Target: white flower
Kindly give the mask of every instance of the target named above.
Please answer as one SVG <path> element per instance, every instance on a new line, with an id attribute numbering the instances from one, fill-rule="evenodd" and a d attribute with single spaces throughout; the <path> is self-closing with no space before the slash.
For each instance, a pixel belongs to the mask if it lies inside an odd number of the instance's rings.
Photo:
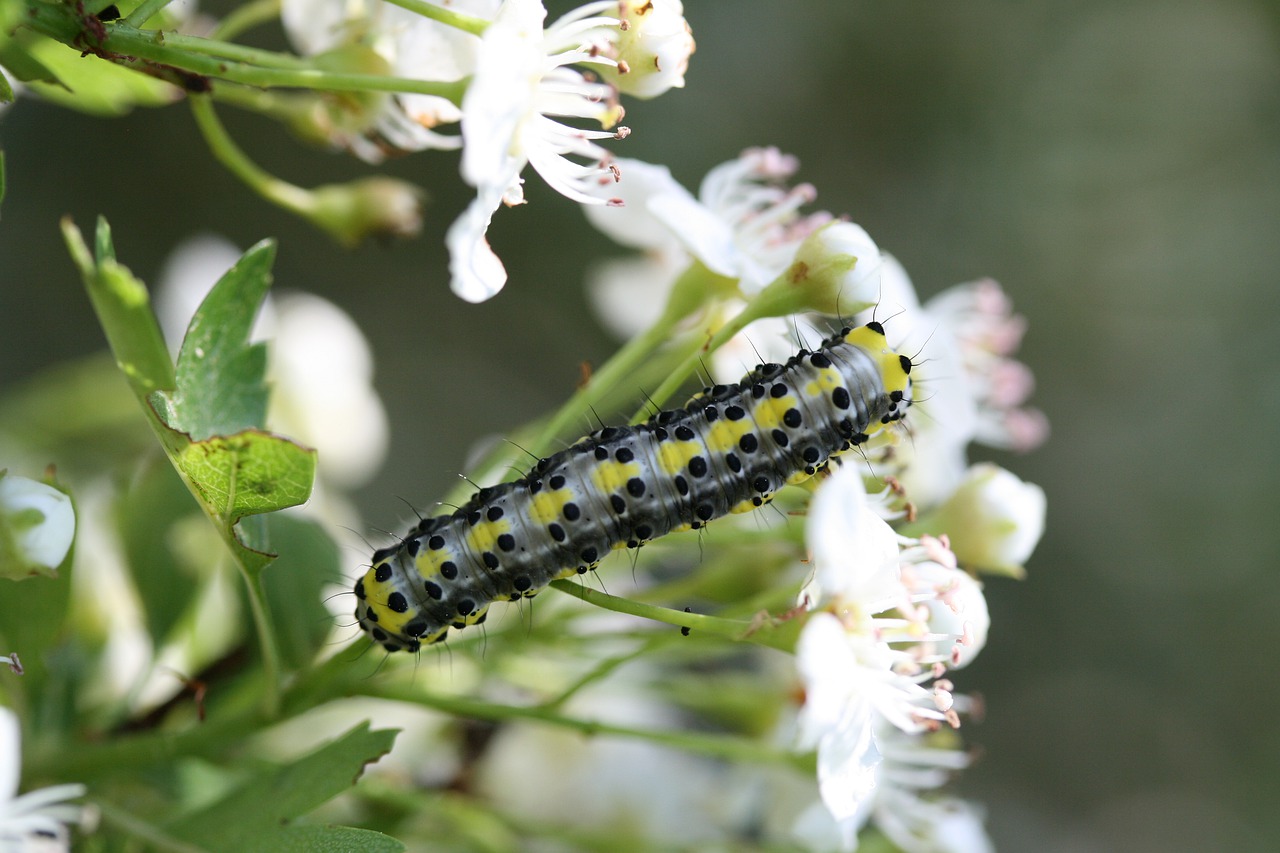
<path id="1" fill-rule="evenodd" d="M 616 84 L 621 92 L 643 98 L 653 98 L 673 88 L 684 87 L 684 75 L 696 46 L 689 26 L 683 15 L 683 6 L 680 0 L 619 0 L 617 7 L 622 23 L 613 57 L 618 61 L 617 69 L 604 69 L 604 76 Z"/>
<path id="2" fill-rule="evenodd" d="M 983 463 L 971 467 L 960 485 L 947 501 L 930 514 L 930 527 L 947 531 L 952 548 L 961 561 L 975 569 L 1019 575 L 1042 535 L 1045 523 L 1046 499 L 1042 489 L 993 464 Z"/>
<path id="3" fill-rule="evenodd" d="M 320 478 L 342 487 L 355 487 L 366 481 L 380 466 L 389 441 L 385 410 L 372 385 L 372 356 L 367 342 L 348 315 L 332 303 L 312 294 L 285 292 L 268 297 L 253 329 L 252 340 L 269 340 L 267 380 L 271 387 L 267 427 L 317 449 Z M 190 239 L 174 250 L 161 273 L 155 308 L 167 339 L 175 351 L 192 315 L 222 273 L 237 261 L 240 253 L 223 238 L 206 235 Z"/>
<path id="4" fill-rule="evenodd" d="M 803 811 L 792 825 L 791 835 L 805 847 L 814 851 L 857 850 L 859 832 L 869 823 L 874 823 L 897 847 L 909 853 L 987 853 L 992 847 L 983 827 L 981 811 L 973 804 L 940 794 L 937 790 L 971 762 L 968 754 L 931 734 L 907 734 L 881 720 L 875 720 L 868 728 L 874 731 L 880 759 L 870 773 L 872 790 L 845 817 L 837 817 L 822 799 Z"/>
<path id="5" fill-rule="evenodd" d="M 879 785 L 868 816 L 897 846 L 908 853 L 986 853 L 993 849 L 982 825 L 981 811 L 969 803 L 934 792 L 971 763 L 969 754 L 938 742 L 929 736 L 907 734 L 882 725 L 877 731 L 885 757 Z"/>
<path id="6" fill-rule="evenodd" d="M 874 772 L 874 790 L 853 814 L 839 820 L 820 802 L 799 815 L 792 833 L 809 848 L 816 851 L 857 850 L 857 834 L 868 822 L 873 823 L 900 849 L 909 853 L 987 853 L 994 849 L 982 825 L 982 812 L 971 803 L 939 794 L 935 791 L 971 762 L 967 753 L 936 742 L 931 735 L 906 734 L 880 721 L 874 728 L 883 755 Z"/>
<path id="7" fill-rule="evenodd" d="M 880 252 L 862 229 L 851 223 L 837 223 L 825 234 L 819 231 L 834 219 L 827 211 L 802 214 L 799 209 L 816 196 L 812 185 L 786 186 L 797 167 L 797 160 L 773 148 L 753 148 L 708 172 L 696 197 L 674 180 L 667 168 L 624 158 L 616 161 L 623 180 L 616 186 L 598 188 L 615 195 L 623 204 L 583 208 L 590 222 L 620 244 L 646 251 L 649 271 L 635 261 L 601 266 L 589 285 L 603 320 L 627 336 L 637 333 L 654 318 L 645 306 L 662 305 L 678 274 L 695 262 L 727 281 L 725 297 L 735 292 L 742 301 L 752 299 L 795 264 L 803 248 L 806 263 L 813 262 L 818 284 L 830 291 L 848 290 L 822 302 L 833 311 L 832 303 L 857 311 L 873 285 Z M 795 350 L 794 338 L 787 349 Z"/>
<path id="8" fill-rule="evenodd" d="M 919 546 L 903 550 L 901 572 L 902 580 L 914 601 L 927 610 L 922 623 L 927 626 L 927 636 L 916 636 L 917 646 L 916 655 L 919 665 L 926 666 L 941 663 L 952 668 L 961 668 L 973 660 L 985 645 L 990 624 L 989 614 L 981 586 L 974 578 L 956 567 L 956 556 L 939 540 L 927 536 L 921 538 Z"/>
<path id="9" fill-rule="evenodd" d="M 53 574 L 66 557 L 75 535 L 76 518 L 71 500 L 66 494 L 46 484 L 0 471 L 0 577 L 22 578 L 34 574 Z"/>
<path id="10" fill-rule="evenodd" d="M 880 250 L 864 229 L 851 222 L 837 221 L 823 225 L 803 240 L 797 249 L 785 279 L 773 282 L 767 292 L 777 290 L 782 304 L 776 313 L 785 314 L 808 310 L 836 316 L 855 312 L 864 306 L 873 304 L 879 299 Z"/>
<path id="11" fill-rule="evenodd" d="M 887 254 L 880 269 L 880 316 L 890 316 L 884 327 L 892 345 L 915 359 L 912 376 L 918 399 L 910 423 L 912 441 L 903 449 L 893 473 L 900 478 L 910 499 L 919 506 L 935 506 L 958 488 L 967 468 L 967 448 L 973 442 L 1019 450 L 1029 450 L 1047 437 L 1047 423 L 1040 412 L 1021 406 L 1033 387 L 1029 370 L 1011 357 L 1026 325 L 1011 313 L 1009 302 L 995 282 L 988 280 L 951 287 L 922 306 L 903 267 Z"/>
<path id="12" fill-rule="evenodd" d="M 950 287 L 928 301 L 924 307 L 930 318 L 950 330 L 958 345 L 962 366 L 969 380 L 979 414 L 974 440 L 989 446 L 1020 451 L 1032 450 L 1048 437 L 1048 423 L 1041 412 L 1021 406 L 1033 391 L 1034 381 L 1029 368 L 1010 357 L 1018 348 L 1026 327 L 1025 319 L 1012 313 L 1011 302 L 995 280 L 985 279 Z"/>
<path id="13" fill-rule="evenodd" d="M 475 72 L 462 102 L 463 178 L 477 189 L 477 197 L 451 227 L 445 239 L 451 255 L 452 288 L 460 297 L 477 303 L 493 296 L 505 285 L 506 271 L 486 240 L 488 226 L 500 203 L 512 205 L 523 203 L 521 171 L 529 163 L 554 190 L 585 205 L 606 203 L 594 191 L 601 182 L 612 183 L 616 172 L 608 165 L 609 154 L 593 140 L 625 136 L 628 131 L 591 131 L 557 121 L 553 116 L 589 121 L 610 129 L 622 115 L 611 86 L 590 80 L 572 65 L 612 65 L 598 47 L 609 42 L 618 21 L 594 15 L 613 6 L 610 2 L 589 3 L 543 30 L 546 11 L 539 0 L 506 0 L 483 34 L 477 51 Z"/>
<path id="14" fill-rule="evenodd" d="M 453 82 L 474 73 L 476 51 L 481 40 L 473 34 L 377 0 L 283 0 L 281 16 L 285 32 L 303 55 L 348 55 L 348 61 L 360 63 L 360 49 L 371 51 L 383 64 L 382 73 L 436 82 Z M 393 95 L 367 95 L 363 101 L 349 98 L 340 102 L 347 113 L 367 102 L 373 113 L 344 116 L 355 132 L 345 132 L 337 122 L 326 127 L 331 140 L 371 163 L 381 162 L 388 146 L 401 151 L 460 148 L 461 136 L 441 133 L 435 128 L 458 122 L 463 114 L 457 105 L 442 97 L 413 93 L 397 93 Z M 450 5 L 452 10 L 481 18 L 492 18 L 499 6 L 499 0 L 455 0 Z"/>
<path id="15" fill-rule="evenodd" d="M 71 840 L 65 824 L 79 822 L 81 813 L 80 807 L 68 804 L 66 800 L 84 795 L 86 788 L 79 784 L 63 784 L 17 795 L 21 766 L 20 730 L 16 715 L 8 708 L 0 706 L 0 851 L 67 851 Z"/>
<path id="16" fill-rule="evenodd" d="M 883 774 L 884 730 L 918 735 L 945 724 L 958 725 L 957 699 L 948 680 L 941 678 L 948 666 L 968 663 L 984 643 L 989 621 L 980 587 L 955 567 L 954 557 L 938 539 L 901 541 L 871 507 L 856 468 L 846 464 L 823 484 L 811 506 L 806 533 L 813 555 L 813 577 L 801 593 L 801 603 L 813 611 L 797 642 L 797 667 L 806 691 L 799 718 L 799 746 L 817 749 L 819 790 L 823 802 L 848 839 L 861 823 Z"/>
<path id="17" fill-rule="evenodd" d="M 868 620 L 872 615 L 901 603 L 904 591 L 899 574 L 899 546 L 896 534 L 869 506 L 861 475 L 853 465 L 841 465 L 822 485 L 810 506 L 805 536 L 813 555 L 813 576 L 801 593 L 801 603 L 812 609 L 834 601 L 844 612 L 854 607 L 865 608 L 857 617 L 870 631 Z"/>
<path id="18" fill-rule="evenodd" d="M 712 847 L 724 840 L 724 827 L 735 817 L 733 782 L 739 781 L 741 768 L 728 768 L 694 755 L 634 739 L 602 737 L 589 739 L 567 730 L 516 721 L 498 731 L 473 775 L 477 792 L 490 801 L 499 802 L 518 819 L 613 834 L 616 849 L 695 848 L 700 844 Z M 676 728 L 682 720 L 676 710 L 654 698 L 634 680 L 635 671 L 606 685 L 576 693 L 562 710 L 580 718 L 653 729 Z M 546 668 L 542 676 L 556 679 L 564 674 Z M 658 679 L 658 673 L 647 673 L 649 678 Z"/>
<path id="19" fill-rule="evenodd" d="M 624 244 L 663 252 L 677 247 L 717 274 L 740 282 L 739 289 L 746 298 L 756 294 L 789 267 L 803 239 L 833 218 L 827 212 L 801 215 L 798 208 L 814 199 L 816 190 L 807 183 L 788 188 L 784 183 L 798 168 L 796 159 L 773 148 L 746 149 L 739 157 L 711 169 L 703 180 L 696 198 L 675 181 L 665 169 L 625 159 L 616 162 L 623 177 L 619 190 L 622 208 L 585 208 L 585 213 L 595 226 Z"/>

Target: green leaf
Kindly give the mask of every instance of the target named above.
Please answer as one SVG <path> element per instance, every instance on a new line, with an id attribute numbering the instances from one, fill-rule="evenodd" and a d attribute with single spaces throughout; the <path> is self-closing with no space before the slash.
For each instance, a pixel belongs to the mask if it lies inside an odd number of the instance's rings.
<path id="1" fill-rule="evenodd" d="M 282 659 L 286 666 L 301 669 L 311 664 L 325 641 L 333 624 L 333 616 L 323 602 L 323 587 L 342 576 L 339 550 L 333 541 L 317 522 L 282 514 L 271 516 L 268 521 L 272 545 L 281 554 L 270 570 L 263 575 L 263 589 L 270 610 L 275 616 L 275 628 Z"/>
<path id="2" fill-rule="evenodd" d="M 15 69 L 15 75 L 31 83 L 33 89 L 43 98 L 64 107 L 99 116 L 112 117 L 126 114 L 137 106 L 162 106 L 176 101 L 180 94 L 176 88 L 153 77 L 93 56 L 87 56 L 52 39 L 24 33 L 22 38 L 15 39 L 14 46 L 21 45 L 22 74 Z"/>
<path id="3" fill-rule="evenodd" d="M 199 579 L 186 565 L 180 554 L 175 551 L 174 525 L 199 512 L 198 506 L 170 465 L 155 458 L 152 464 L 147 464 L 120 497 L 116 506 L 117 527 L 129 571 L 141 601 L 148 632 L 157 646 L 163 644 L 195 595 L 199 585 Z"/>
<path id="4" fill-rule="evenodd" d="M 247 343 L 253 317 L 270 283 L 269 270 L 275 249 L 267 241 L 251 249 L 218 283 L 194 318 L 174 372 L 144 286 L 116 261 L 108 225 L 100 220 L 95 243 L 96 261 L 73 223 L 63 220 L 64 234 L 120 368 L 125 374 L 169 458 L 240 564 L 255 576 L 273 559 L 264 524 L 246 517 L 304 503 L 314 480 L 315 452 L 262 430 L 267 398 L 264 347 Z"/>
<path id="5" fill-rule="evenodd" d="M 187 433 L 194 441 L 264 426 L 269 392 L 265 383 L 266 346 L 248 343 L 254 318 L 271 282 L 270 269 L 276 252 L 273 241 L 263 241 L 249 250 L 219 281 L 196 312 L 186 333 L 178 359 L 175 393 L 159 392 L 152 403 L 168 427 Z"/>
<path id="6" fill-rule="evenodd" d="M 124 373 L 136 395 L 143 397 L 157 390 L 174 386 L 173 366 L 157 321 L 151 309 L 147 289 L 126 268 L 116 263 L 111 245 L 109 225 L 103 220 L 99 221 L 96 238 L 97 262 L 90 254 L 79 231 L 69 219 L 63 219 L 62 228 L 70 253 L 81 274 L 92 303 L 120 369 Z"/>
<path id="7" fill-rule="evenodd" d="M 315 452 L 264 431 L 247 430 L 230 436 L 189 443 L 172 456 L 172 460 L 208 514 L 218 523 L 220 531 L 242 565 L 255 575 L 271 562 L 275 554 L 265 529 L 248 516 L 270 512 L 301 504 L 309 497 L 314 478 Z"/>
<path id="8" fill-rule="evenodd" d="M 406 848 L 401 842 L 380 832 L 358 828 L 339 826 L 299 826 L 295 827 L 275 828 L 252 839 L 241 849 L 249 853 L 350 853 L 355 850 L 364 853 L 399 853 Z"/>
<path id="9" fill-rule="evenodd" d="M 167 830 L 172 836 L 188 841 L 211 853 L 253 851 L 346 849 L 396 851 L 404 848 L 385 836 L 353 829 L 294 825 L 294 821 L 355 784 L 365 766 L 390 751 L 396 730 L 371 731 L 364 722 L 346 734 L 293 763 L 265 771 L 209 807 L 174 822 Z M 358 839 L 360 843 L 337 846 L 350 839 Z M 363 847 L 365 840 L 377 846 Z"/>
<path id="10" fill-rule="evenodd" d="M 0 70 L 0 104 L 4 104 L 11 103 L 15 97 L 13 90 L 2 70 Z"/>
<path id="11" fill-rule="evenodd" d="M 31 45 L 49 41 L 29 33 L 22 33 L 21 37 L 11 38 L 6 37 L 15 25 L 4 19 L 3 11 L 4 6 L 0 4 L 0 45 L 0 65 L 16 79 L 24 83 L 43 82 L 47 84 L 59 85 L 58 75 L 30 52 Z M 21 15 L 19 4 L 14 4 L 9 8 L 17 7 Z"/>

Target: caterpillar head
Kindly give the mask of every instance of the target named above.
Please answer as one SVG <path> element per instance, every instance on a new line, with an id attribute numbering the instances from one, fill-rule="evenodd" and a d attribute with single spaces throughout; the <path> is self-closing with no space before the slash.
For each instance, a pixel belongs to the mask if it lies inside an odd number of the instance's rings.
<path id="1" fill-rule="evenodd" d="M 398 570 L 401 557 L 401 548 L 386 548 L 374 553 L 371 568 L 354 584 L 354 592 L 357 599 L 355 614 L 358 624 L 369 637 L 389 651 L 418 651 L 422 645 L 442 640 L 447 632 L 447 627 L 429 633 L 429 624 L 416 609 L 407 591 L 400 588 L 405 572 Z"/>
<path id="2" fill-rule="evenodd" d="M 878 322 L 873 321 L 846 334 L 845 339 L 863 349 L 875 358 L 880 374 L 882 385 L 887 398 L 887 411 L 882 415 L 880 424 L 885 425 L 898 421 L 905 417 L 907 410 L 912 404 L 912 381 L 910 376 L 913 365 L 911 358 L 894 350 L 888 345 L 883 326 Z"/>

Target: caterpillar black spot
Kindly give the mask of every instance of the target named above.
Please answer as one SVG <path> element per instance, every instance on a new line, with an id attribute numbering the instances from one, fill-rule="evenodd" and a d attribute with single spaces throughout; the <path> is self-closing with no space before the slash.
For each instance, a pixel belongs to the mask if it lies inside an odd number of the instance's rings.
<path id="1" fill-rule="evenodd" d="M 552 580 L 591 571 L 612 548 L 633 547 L 680 529 L 696 529 L 721 516 L 761 508 L 783 484 L 806 481 L 836 456 L 864 442 L 875 431 L 902 418 L 911 404 L 911 359 L 888 348 L 881 325 L 874 322 L 824 340 L 816 351 L 802 350 L 783 364 L 760 364 L 736 384 L 706 388 L 682 408 L 663 411 L 640 425 L 607 427 L 581 439 L 567 449 L 540 460 L 524 478 L 480 490 L 456 512 L 422 520 L 398 545 L 374 552 L 369 571 L 355 584 L 356 616 L 363 631 L 389 651 L 410 650 L 445 639 L 449 629 L 483 623 L 491 602 L 533 596 Z"/>

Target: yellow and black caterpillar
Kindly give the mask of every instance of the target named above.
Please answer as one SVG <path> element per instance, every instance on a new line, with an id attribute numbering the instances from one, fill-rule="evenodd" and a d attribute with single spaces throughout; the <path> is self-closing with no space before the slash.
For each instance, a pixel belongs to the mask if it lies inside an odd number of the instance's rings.
<path id="1" fill-rule="evenodd" d="M 490 602 L 533 596 L 552 580 L 590 571 L 611 548 L 634 547 L 678 529 L 696 529 L 717 518 L 763 506 L 782 485 L 809 479 L 835 456 L 865 441 L 871 433 L 903 417 L 911 403 L 911 359 L 888 348 L 881 325 L 874 322 L 829 338 L 814 352 L 802 350 L 783 364 L 760 364 L 738 383 L 707 388 L 682 408 L 663 411 L 640 425 L 603 428 L 540 462 L 522 479 L 482 489 L 455 512 L 422 520 L 398 545 L 375 551 L 369 571 L 355 584 L 356 616 L 362 629 L 389 651 L 417 649 L 444 639 L 450 626 L 459 629 L 483 622 Z"/>

